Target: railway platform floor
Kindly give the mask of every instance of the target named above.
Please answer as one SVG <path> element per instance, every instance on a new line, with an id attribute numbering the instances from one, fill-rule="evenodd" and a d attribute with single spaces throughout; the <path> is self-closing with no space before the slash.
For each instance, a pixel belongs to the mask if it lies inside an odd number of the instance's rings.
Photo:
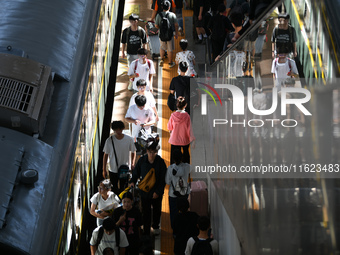
<path id="1" fill-rule="evenodd" d="M 159 59 L 153 59 L 156 74 L 153 78 L 154 95 L 156 100 L 156 105 L 159 115 L 159 120 L 157 124 L 157 131 L 160 136 L 160 141 L 161 147 L 159 154 L 165 161 L 168 167 L 170 163 L 170 145 L 168 142 L 170 134 L 167 129 L 167 123 L 171 113 L 167 105 L 167 100 L 171 79 L 177 75 L 177 65 L 170 69 L 166 58 L 163 67 L 159 67 Z M 128 71 L 127 59 L 121 58 L 121 49 L 120 49 L 115 88 L 112 120 L 123 120 L 128 108 L 130 98 L 134 92 L 127 89 L 129 80 L 127 73 Z M 187 10 L 183 9 L 184 36 L 179 36 L 175 41 L 175 46 L 174 57 L 179 50 L 180 52 L 179 41 L 183 38 L 187 39 L 189 44 L 188 49 L 193 51 L 196 57 L 196 64 L 195 68 L 200 78 L 205 76 L 205 45 L 198 45 L 194 43 L 192 24 L 192 10 Z M 161 227 L 161 234 L 155 237 L 155 254 L 173 254 L 173 248 L 174 244 L 170 224 L 168 194 L 168 187 L 166 187 L 162 204 Z M 272 75 L 270 71 L 272 62 L 271 55 L 271 47 L 270 36 L 272 29 L 276 24 L 271 19 L 266 42 L 263 47 L 262 60 L 257 62 L 253 65 L 251 74 L 254 76 L 258 75 L 262 77 L 271 78 Z M 132 13 L 138 14 L 142 20 L 149 20 L 152 13 L 151 5 L 153 0 L 125 0 L 123 25 L 122 30 L 129 26 L 128 16 Z M 264 90 L 270 90 L 273 84 L 262 84 Z M 145 23 L 139 21 L 139 26 L 145 27 Z M 126 128 L 129 127 L 129 123 L 125 123 Z M 129 133 L 129 128 L 124 132 Z M 147 58 L 151 59 L 150 54 Z"/>
<path id="2" fill-rule="evenodd" d="M 164 159 L 167 166 L 170 164 L 170 145 L 168 142 L 170 135 L 166 127 L 171 113 L 167 105 L 167 97 L 169 93 L 170 80 L 177 75 L 177 64 L 174 68 L 169 68 L 167 58 L 163 67 L 159 67 L 158 63 L 158 59 L 153 60 L 156 71 L 156 74 L 153 78 L 154 95 L 156 100 L 156 105 L 160 118 L 157 124 L 157 131 L 160 135 L 161 143 L 161 149 L 158 154 Z M 117 78 L 115 87 L 114 102 L 112 120 L 120 120 L 124 121 L 124 117 L 128 108 L 130 98 L 134 92 L 127 89 L 129 80 L 127 75 L 128 67 L 126 58 L 121 59 L 121 49 L 117 71 Z M 168 187 L 166 187 L 162 204 L 161 227 L 161 232 L 159 236 L 155 236 L 155 254 L 173 254 L 173 243 L 172 230 L 170 226 L 168 194 Z M 122 30 L 129 26 L 128 16 L 134 13 L 139 15 L 141 19 L 148 20 L 151 18 L 152 10 L 151 8 L 152 0 L 129 0 L 125 1 L 124 14 L 124 18 Z M 180 50 L 179 45 L 179 40 L 185 37 L 180 36 L 175 41 L 175 47 L 174 56 Z M 192 17 L 192 10 L 183 10 L 183 16 Z M 139 26 L 145 27 L 145 23 L 139 21 Z M 204 51 L 203 44 L 200 48 Z M 124 123 L 127 128 L 129 123 Z M 148 58 L 151 59 L 150 55 Z"/>

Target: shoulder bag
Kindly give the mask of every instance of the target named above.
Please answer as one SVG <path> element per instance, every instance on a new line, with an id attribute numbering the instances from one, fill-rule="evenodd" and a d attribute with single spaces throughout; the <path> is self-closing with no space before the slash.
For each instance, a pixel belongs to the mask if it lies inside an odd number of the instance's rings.
<path id="1" fill-rule="evenodd" d="M 125 164 L 118 166 L 118 159 L 117 157 L 115 148 L 112 136 L 111 135 L 111 139 L 113 147 L 115 158 L 116 163 L 118 171 L 118 178 L 121 179 L 128 179 L 129 175 L 129 166 Z"/>

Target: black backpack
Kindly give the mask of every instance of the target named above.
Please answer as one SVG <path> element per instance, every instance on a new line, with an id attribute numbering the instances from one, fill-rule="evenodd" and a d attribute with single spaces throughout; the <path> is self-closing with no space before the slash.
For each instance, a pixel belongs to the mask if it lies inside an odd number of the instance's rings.
<path id="1" fill-rule="evenodd" d="M 96 245 L 98 248 L 98 246 L 100 243 L 104 233 L 104 229 L 103 226 L 100 226 L 98 233 Z M 118 228 L 116 225 L 115 230 L 116 246 L 119 247 L 120 241 L 120 231 L 119 226 Z"/>
<path id="2" fill-rule="evenodd" d="M 201 240 L 196 237 L 196 236 L 192 238 L 196 241 L 195 242 L 192 249 L 191 255 L 213 255 L 213 252 L 212 247 L 210 243 L 213 239 L 211 238 L 205 239 L 207 240 Z"/>
<path id="3" fill-rule="evenodd" d="M 159 37 L 161 41 L 169 41 L 172 39 L 173 35 L 173 29 L 169 20 L 168 17 L 169 12 L 164 15 L 164 12 L 163 12 L 158 15 L 160 15 L 162 19 L 160 25 L 159 33 Z"/>

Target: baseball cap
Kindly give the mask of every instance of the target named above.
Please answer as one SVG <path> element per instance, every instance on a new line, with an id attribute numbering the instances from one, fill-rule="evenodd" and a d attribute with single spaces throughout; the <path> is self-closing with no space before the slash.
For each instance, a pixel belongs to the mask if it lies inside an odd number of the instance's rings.
<path id="1" fill-rule="evenodd" d="M 139 20 L 139 15 L 133 13 L 129 16 L 129 20 Z"/>
<path id="2" fill-rule="evenodd" d="M 287 19 L 291 18 L 290 17 L 290 15 L 286 13 L 281 13 L 278 15 L 278 19 L 282 18 Z"/>

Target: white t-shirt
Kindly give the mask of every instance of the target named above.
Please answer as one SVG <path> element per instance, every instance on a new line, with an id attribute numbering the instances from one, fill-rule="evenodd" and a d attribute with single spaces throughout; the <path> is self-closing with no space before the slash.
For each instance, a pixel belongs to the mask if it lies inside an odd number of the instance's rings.
<path id="1" fill-rule="evenodd" d="M 192 249 L 194 245 L 195 241 L 191 236 L 188 240 L 185 252 L 185 255 L 191 255 Z M 214 255 L 218 255 L 219 253 L 218 243 L 214 238 L 210 243 L 212 247 L 213 253 Z M 203 239 L 202 239 L 200 240 L 205 240 Z"/>
<path id="2" fill-rule="evenodd" d="M 272 62 L 272 66 L 271 71 L 274 75 L 275 73 L 275 86 L 279 88 L 277 89 L 280 90 L 281 88 L 282 82 L 283 82 L 288 78 L 291 76 L 287 76 L 287 73 L 292 72 L 296 74 L 298 73 L 298 72 L 295 61 L 287 58 L 285 63 L 279 63 L 278 59 L 274 59 Z M 289 66 L 290 63 L 291 69 Z"/>
<path id="3" fill-rule="evenodd" d="M 155 99 L 151 92 L 150 91 L 146 91 L 145 90 L 144 95 L 146 98 L 146 105 L 147 105 L 151 108 L 155 107 L 156 103 Z M 133 105 L 135 105 L 135 99 L 138 94 L 138 91 L 137 93 L 133 94 L 130 100 L 129 107 Z"/>
<path id="4" fill-rule="evenodd" d="M 102 209 L 110 205 L 113 205 L 113 209 L 117 208 L 119 205 L 119 198 L 112 191 L 108 191 L 109 195 L 107 199 L 105 201 L 103 198 L 98 192 L 92 196 L 90 200 L 94 205 L 98 205 L 98 209 Z"/>
<path id="5" fill-rule="evenodd" d="M 104 144 L 103 152 L 109 155 L 110 162 L 109 166 L 110 165 L 109 171 L 113 172 L 114 173 L 118 173 L 117 163 L 118 163 L 118 166 L 125 164 L 129 166 L 130 152 L 135 152 L 136 150 L 134 143 L 134 141 L 132 137 L 125 134 L 123 138 L 119 140 L 113 135 L 106 139 L 105 146 Z M 116 160 L 113 148 L 112 141 L 113 140 L 118 160 L 116 164 Z"/>
<path id="6" fill-rule="evenodd" d="M 114 250 L 114 254 L 119 254 L 119 250 L 116 244 L 116 235 L 114 231 L 111 235 L 106 234 L 104 230 L 104 232 L 102 238 L 97 248 L 95 255 L 99 255 L 103 254 L 103 250 L 108 247 L 112 248 Z M 119 240 L 120 238 L 119 247 L 122 247 L 120 248 L 128 247 L 129 244 L 125 233 L 122 229 L 119 229 L 120 233 Z M 93 231 L 92 236 L 90 241 L 90 245 L 94 246 L 97 242 L 97 239 L 100 227 L 98 227 Z"/>
<path id="7" fill-rule="evenodd" d="M 144 109 L 142 110 L 139 109 L 136 104 L 128 108 L 128 110 L 125 116 L 125 118 L 130 118 L 135 120 L 139 120 L 141 124 L 144 124 L 148 122 L 156 120 L 155 119 L 154 112 L 149 106 L 145 105 Z M 141 129 L 140 124 L 135 125 L 133 122 L 132 127 L 132 137 L 135 138 L 137 137 L 140 130 Z M 147 126 L 145 127 L 144 127 L 147 134 L 151 134 L 151 126 Z"/>
<path id="8" fill-rule="evenodd" d="M 134 78 L 133 85 L 133 89 L 136 90 L 137 90 L 136 82 L 140 79 L 144 79 L 147 82 L 146 91 L 149 91 L 150 89 L 149 78 L 149 74 L 155 74 L 156 72 L 154 66 L 153 61 L 149 60 L 146 60 L 145 64 L 141 64 L 139 58 L 131 63 L 129 68 L 128 75 L 133 75 L 134 73 L 138 73 L 139 75 L 139 77 Z M 137 67 L 135 71 L 135 69 L 136 63 L 137 61 Z M 147 63 L 149 62 L 150 64 Z M 150 69 L 149 67 L 150 65 Z"/>
<path id="9" fill-rule="evenodd" d="M 196 71 L 194 70 L 194 66 L 193 62 L 195 58 L 195 56 L 193 52 L 191 51 L 181 51 L 183 52 L 179 52 L 176 54 L 176 58 L 175 61 L 179 63 L 183 61 L 187 62 L 189 66 L 188 65 L 188 69 L 185 75 L 188 76 L 192 76 L 192 74 L 197 75 Z M 180 75 L 180 71 L 179 66 L 178 64 L 178 74 Z"/>

